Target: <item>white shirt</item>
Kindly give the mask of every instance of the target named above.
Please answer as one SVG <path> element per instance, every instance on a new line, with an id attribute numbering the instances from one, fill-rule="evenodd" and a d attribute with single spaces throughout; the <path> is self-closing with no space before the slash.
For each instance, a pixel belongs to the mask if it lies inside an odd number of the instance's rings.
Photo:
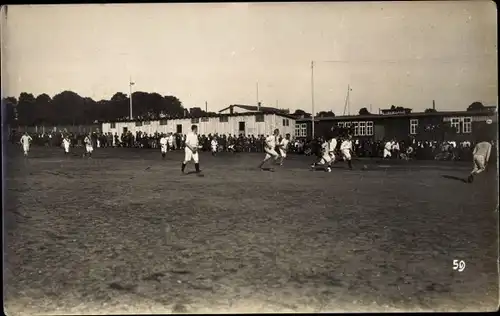
<path id="1" fill-rule="evenodd" d="M 490 142 L 481 142 L 477 144 L 476 143 L 473 154 L 476 155 L 485 157 L 485 158 L 488 162 L 491 152 L 491 150 L 492 146 Z"/>
<path id="2" fill-rule="evenodd" d="M 20 140 L 21 144 L 25 146 L 29 145 L 32 140 L 31 136 L 27 135 L 23 135 Z"/>
<path id="3" fill-rule="evenodd" d="M 274 149 L 276 145 L 276 137 L 273 135 L 266 137 L 266 146 L 271 149 Z"/>
<path id="4" fill-rule="evenodd" d="M 288 146 L 289 142 L 286 138 L 283 138 L 281 141 L 280 145 L 280 149 L 286 151 Z"/>
<path id="5" fill-rule="evenodd" d="M 212 147 L 216 147 L 217 145 L 218 144 L 216 139 L 212 139 L 211 144 Z"/>
<path id="6" fill-rule="evenodd" d="M 335 150 L 337 146 L 337 140 L 334 138 L 330 140 L 329 145 L 329 152 L 333 153 Z"/>
<path id="7" fill-rule="evenodd" d="M 352 150 L 352 142 L 349 140 L 344 140 L 341 144 L 340 150 L 343 151 L 348 150 Z"/>
<path id="8" fill-rule="evenodd" d="M 169 144 L 173 144 L 174 140 L 173 134 L 172 136 L 171 134 L 168 138 L 168 142 Z"/>
<path id="9" fill-rule="evenodd" d="M 84 141 L 87 146 L 91 146 L 91 141 L 89 137 L 87 137 L 89 136 L 85 137 Z"/>
<path id="10" fill-rule="evenodd" d="M 392 148 L 392 143 L 390 142 L 386 142 L 384 147 L 385 147 L 386 150 L 390 151 Z"/>
<path id="11" fill-rule="evenodd" d="M 69 139 L 65 138 L 63 140 L 63 144 L 65 147 L 69 147 L 70 143 Z"/>
<path id="12" fill-rule="evenodd" d="M 194 149 L 195 147 L 197 150 L 198 146 L 198 138 L 197 134 L 193 133 L 194 132 L 190 132 L 186 135 L 186 139 L 185 141 L 186 145 L 190 145 L 189 146 Z M 185 147 L 188 148 L 187 146 Z"/>
<path id="13" fill-rule="evenodd" d="M 167 143 L 167 139 L 166 137 L 162 137 L 161 139 L 160 137 L 160 143 L 161 147 L 166 147 Z"/>

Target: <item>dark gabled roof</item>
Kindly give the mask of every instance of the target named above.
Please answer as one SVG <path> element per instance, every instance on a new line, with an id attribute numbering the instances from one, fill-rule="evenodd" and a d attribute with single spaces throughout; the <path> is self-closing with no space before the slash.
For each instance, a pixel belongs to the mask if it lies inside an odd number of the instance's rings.
<path id="1" fill-rule="evenodd" d="M 403 114 L 391 114 L 385 115 L 381 114 L 359 115 L 340 116 L 330 117 L 316 117 L 314 121 L 331 121 L 354 120 L 384 119 L 387 118 L 400 118 L 404 117 L 408 118 L 419 117 L 431 117 L 454 116 L 494 116 L 498 114 L 492 111 L 479 110 L 477 111 L 443 111 L 424 113 L 426 112 L 419 112 Z M 303 122 L 311 121 L 313 118 L 297 118 L 296 121 L 298 122 L 302 121 Z"/>

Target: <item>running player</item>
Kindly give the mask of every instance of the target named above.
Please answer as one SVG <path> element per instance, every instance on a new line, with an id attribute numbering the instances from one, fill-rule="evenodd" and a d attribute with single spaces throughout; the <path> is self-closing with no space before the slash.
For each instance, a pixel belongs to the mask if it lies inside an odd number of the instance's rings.
<path id="1" fill-rule="evenodd" d="M 264 164 L 272 158 L 273 158 L 275 162 L 278 160 L 279 156 L 275 149 L 277 141 L 277 138 L 279 134 L 279 130 L 275 128 L 273 135 L 269 136 L 265 139 L 265 145 L 264 149 L 266 153 L 264 160 L 260 163 L 259 167 L 261 170 L 265 170 L 263 168 Z M 270 171 L 274 171 L 271 167 Z"/>
<path id="2" fill-rule="evenodd" d="M 70 141 L 68 136 L 66 134 L 63 139 L 62 143 L 64 150 L 64 154 L 67 155 L 69 154 L 71 141 Z"/>
<path id="3" fill-rule="evenodd" d="M 475 147 L 473 153 L 473 161 L 474 167 L 468 178 L 468 182 L 471 183 L 474 181 L 474 176 L 484 171 L 489 161 L 492 146 L 490 142 L 483 141 L 478 143 Z"/>
<path id="4" fill-rule="evenodd" d="M 160 146 L 162 159 L 165 159 L 166 153 L 168 150 L 168 139 L 165 134 L 162 134 L 160 140 Z"/>
<path id="5" fill-rule="evenodd" d="M 84 157 L 87 156 L 90 158 L 92 157 L 93 150 L 93 146 L 91 138 L 91 134 L 89 132 L 88 136 L 87 134 L 84 140 L 85 148 L 85 149 Z"/>
<path id="6" fill-rule="evenodd" d="M 26 157 L 28 157 L 29 149 L 30 149 L 30 145 L 32 141 L 32 138 L 26 131 L 22 137 L 21 136 L 20 143 L 22 146 L 25 158 Z"/>
<path id="7" fill-rule="evenodd" d="M 197 126 L 192 124 L 191 131 L 186 135 L 185 146 L 185 156 L 184 160 L 182 164 L 181 170 L 184 175 L 185 171 L 185 168 L 188 162 L 192 160 L 195 164 L 195 169 L 197 174 L 200 174 L 198 149 L 200 148 L 198 141 Z"/>
<path id="8" fill-rule="evenodd" d="M 352 163 L 351 161 L 352 157 L 351 155 L 353 150 L 352 141 L 352 136 L 350 135 L 348 135 L 347 139 L 346 139 L 341 143 L 340 150 L 341 153 L 344 161 L 347 161 L 349 168 L 350 169 L 352 170 Z"/>
<path id="9" fill-rule="evenodd" d="M 335 157 L 334 153 L 337 146 L 337 140 L 334 136 L 329 136 L 329 139 L 322 144 L 322 155 L 318 162 L 311 165 L 311 167 L 314 171 L 319 165 L 323 166 L 324 170 L 327 172 L 331 172 L 331 164 L 335 161 Z"/>
<path id="10" fill-rule="evenodd" d="M 286 134 L 285 136 L 286 137 L 282 139 L 278 146 L 279 151 L 280 155 L 280 166 L 284 165 L 283 164 L 283 162 L 287 155 L 287 151 L 290 140 L 290 134 Z"/>
<path id="11" fill-rule="evenodd" d="M 211 151 L 213 156 L 215 156 L 217 152 L 218 144 L 216 137 L 217 136 L 213 136 L 211 142 Z"/>

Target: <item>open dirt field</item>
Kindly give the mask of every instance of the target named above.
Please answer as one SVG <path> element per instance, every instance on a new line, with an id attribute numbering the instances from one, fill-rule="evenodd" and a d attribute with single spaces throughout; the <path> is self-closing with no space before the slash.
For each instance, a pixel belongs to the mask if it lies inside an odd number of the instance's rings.
<path id="1" fill-rule="evenodd" d="M 343 162 L 330 173 L 308 171 L 312 157 L 293 156 L 273 173 L 254 169 L 263 155 L 247 154 L 224 154 L 215 158 L 202 152 L 200 165 L 206 177 L 179 174 L 182 152 L 170 153 L 167 160 L 162 161 L 158 151 L 123 149 L 97 149 L 92 160 L 75 156 L 65 159 L 61 149 L 33 147 L 30 158 L 23 160 L 19 147 L 8 149 L 5 165 L 4 228 L 5 243 L 4 256 L 4 302 L 7 314 L 136 313 L 263 312 L 422 311 L 492 311 L 498 308 L 498 225 L 496 171 L 493 165 L 471 185 L 460 181 L 470 170 L 470 163 L 400 162 L 354 162 L 355 170 L 347 171 Z M 467 265 L 462 272 L 453 270 L 453 260 L 463 260 Z M 368 164 L 368 171 L 358 170 L 362 164 Z"/>

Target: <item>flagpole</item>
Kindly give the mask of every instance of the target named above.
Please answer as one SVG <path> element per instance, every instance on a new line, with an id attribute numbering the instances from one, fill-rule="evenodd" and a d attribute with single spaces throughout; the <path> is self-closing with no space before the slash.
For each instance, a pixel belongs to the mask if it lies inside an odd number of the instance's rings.
<path id="1" fill-rule="evenodd" d="M 130 116 L 130 120 L 133 120 L 133 108 L 132 91 L 132 86 L 134 85 L 134 81 L 133 83 L 130 76 L 129 81 L 129 91 L 130 95 L 129 100 L 129 104 L 130 110 L 129 108 L 130 113 L 129 114 Z"/>

